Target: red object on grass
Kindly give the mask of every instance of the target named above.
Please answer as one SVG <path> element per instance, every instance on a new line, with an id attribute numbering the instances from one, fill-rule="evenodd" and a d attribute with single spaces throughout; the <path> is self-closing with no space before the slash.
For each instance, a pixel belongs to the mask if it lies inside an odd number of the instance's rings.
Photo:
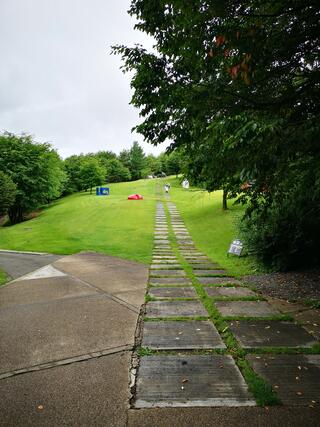
<path id="1" fill-rule="evenodd" d="M 143 198 L 143 196 L 139 194 L 133 194 L 128 196 L 128 200 L 142 200 Z"/>

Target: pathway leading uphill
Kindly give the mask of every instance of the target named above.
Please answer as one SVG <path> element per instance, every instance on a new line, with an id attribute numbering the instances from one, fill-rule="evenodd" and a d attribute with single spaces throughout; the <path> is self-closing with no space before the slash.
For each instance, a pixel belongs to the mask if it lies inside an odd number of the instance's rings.
<path id="1" fill-rule="evenodd" d="M 319 406 L 320 386 L 320 354 L 313 354 L 317 340 L 302 327 L 296 324 L 288 317 L 222 268 L 197 249 L 175 205 L 169 201 L 157 205 L 154 247 L 142 333 L 139 365 L 133 390 L 132 408 L 166 407 L 243 406 L 278 404 L 305 406 L 312 408 Z M 291 354 L 293 348 L 299 354 Z"/>

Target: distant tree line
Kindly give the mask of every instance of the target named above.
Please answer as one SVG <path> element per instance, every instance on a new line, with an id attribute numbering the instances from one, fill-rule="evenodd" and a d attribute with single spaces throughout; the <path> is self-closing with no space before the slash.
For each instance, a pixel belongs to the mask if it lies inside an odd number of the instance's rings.
<path id="1" fill-rule="evenodd" d="M 110 183 L 138 180 L 142 178 L 178 174 L 180 170 L 181 159 L 177 153 L 167 154 L 163 153 L 158 156 L 146 155 L 138 143 L 134 142 L 130 149 L 121 151 L 119 155 L 109 151 L 101 151 L 94 153 L 74 155 L 63 160 L 49 143 L 36 143 L 30 135 L 17 135 L 7 132 L 0 135 L 0 216 L 8 214 L 11 225 L 23 221 L 27 214 L 52 201 L 64 195 L 80 191 L 91 191 L 95 186 Z"/>
<path id="2" fill-rule="evenodd" d="M 65 193 L 70 193 L 83 190 L 91 190 L 95 185 L 99 185 L 105 183 L 110 183 L 132 181 L 144 178 L 176 174 L 180 173 L 180 168 L 181 159 L 179 154 L 175 152 L 169 154 L 163 153 L 158 156 L 150 155 L 146 155 L 140 145 L 135 141 L 129 150 L 123 150 L 117 155 L 111 151 L 101 151 L 94 153 L 75 155 L 66 158 L 64 162 L 65 171 L 67 175 L 67 182 L 65 188 Z"/>

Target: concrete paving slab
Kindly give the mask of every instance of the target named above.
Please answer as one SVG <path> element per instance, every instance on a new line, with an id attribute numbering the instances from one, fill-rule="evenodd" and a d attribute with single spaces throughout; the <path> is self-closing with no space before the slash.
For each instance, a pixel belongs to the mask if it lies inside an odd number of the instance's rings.
<path id="1" fill-rule="evenodd" d="M 126 412 L 128 404 L 128 368 L 130 361 L 130 353 L 126 352 L 102 357 L 96 359 L 17 376 L 6 379 L 0 381 L 0 410 L 1 416 L 0 425 L 8 427 L 36 427 L 77 426 L 81 427 L 96 426 L 125 427 L 126 423 Z"/>
<path id="2" fill-rule="evenodd" d="M 155 239 L 154 242 L 155 245 L 166 245 L 170 244 L 170 241 L 167 239 Z"/>
<path id="3" fill-rule="evenodd" d="M 319 340 L 320 340 L 320 310 L 309 310 L 305 311 L 293 314 L 294 319 L 300 323 L 308 332 L 314 336 Z"/>
<path id="4" fill-rule="evenodd" d="M 162 263 L 162 264 L 157 263 L 155 264 L 151 264 L 150 268 L 152 269 L 150 270 L 156 269 L 154 270 L 161 269 L 172 269 L 181 270 L 182 268 L 180 264 L 168 263 Z"/>
<path id="5" fill-rule="evenodd" d="M 161 269 L 159 270 L 150 270 L 150 273 L 151 277 L 173 277 L 182 276 L 186 276 L 186 272 L 185 274 L 184 270 L 173 270 L 167 269 L 169 270 Z"/>
<path id="6" fill-rule="evenodd" d="M 311 308 L 299 303 L 292 303 L 288 301 L 282 299 L 272 298 L 267 298 L 267 301 L 277 309 L 282 312 L 285 313 L 297 313 L 301 311 L 305 311 Z M 320 320 L 320 315 L 319 318 Z"/>
<path id="7" fill-rule="evenodd" d="M 95 253 L 86 252 L 62 258 L 54 264 L 55 267 L 64 272 L 97 287 L 103 291 L 115 296 L 120 293 L 125 302 L 132 304 L 139 309 L 141 305 L 144 301 L 144 297 L 146 286 L 148 279 L 148 269 L 147 265 L 118 258 Z M 125 291 L 128 291 L 126 296 Z"/>
<path id="8" fill-rule="evenodd" d="M 310 405 L 320 407 L 320 355 L 288 355 L 282 354 L 280 355 L 247 355 L 246 357 L 253 369 L 271 385 L 285 405 L 306 406 Z"/>
<path id="9" fill-rule="evenodd" d="M 201 277 L 197 276 L 196 279 L 202 284 L 236 284 L 240 285 L 241 283 L 240 281 L 232 277 Z"/>
<path id="10" fill-rule="evenodd" d="M 193 264 L 198 263 L 205 263 L 212 262 L 209 258 L 203 255 L 200 255 L 192 254 L 192 251 L 188 252 L 190 251 L 183 252 L 180 250 L 181 255 L 190 263 L 191 261 Z"/>
<path id="11" fill-rule="evenodd" d="M 153 253 L 152 257 L 152 262 L 163 261 L 175 261 L 176 263 L 179 262 L 176 257 L 174 253 L 171 251 L 167 253 L 166 252 L 158 253 L 160 252 Z"/>
<path id="12" fill-rule="evenodd" d="M 176 277 L 172 278 L 151 278 L 148 282 L 152 285 L 167 285 L 171 284 L 174 285 L 191 285 L 192 283 L 192 281 L 188 278 L 183 278 Z"/>
<path id="13" fill-rule="evenodd" d="M 186 255 L 186 256 L 194 258 L 201 257 L 206 257 L 207 259 L 207 256 L 203 253 L 195 249 L 194 250 L 186 249 L 181 249 L 181 253 Z"/>
<path id="14" fill-rule="evenodd" d="M 35 254 L 30 254 L 15 252 L 0 252 L 0 268 L 4 270 L 8 275 L 14 279 L 25 275 L 44 266 L 52 263 L 58 260 L 64 256 L 62 255 L 53 255 L 47 254 L 43 255 Z"/>
<path id="15" fill-rule="evenodd" d="M 205 270 L 206 269 L 212 269 L 217 268 L 217 265 L 213 263 L 207 262 L 209 263 L 193 263 L 189 261 L 188 263 L 192 266 L 191 267 L 198 269 L 198 270 L 201 269 Z"/>
<path id="16" fill-rule="evenodd" d="M 208 313 L 203 306 L 199 301 L 149 301 L 146 306 L 146 317 L 176 317 L 180 316 L 183 317 L 188 317 L 203 316 L 208 317 Z"/>
<path id="17" fill-rule="evenodd" d="M 320 416 L 320 409 L 305 407 L 272 406 L 270 407 L 211 407 L 175 408 L 162 408 L 132 409 L 128 410 L 128 423 L 127 427 L 170 427 L 174 426 L 181 427 L 229 427 L 233 426 L 242 427 L 299 427 L 303 426 L 314 427 L 318 427 Z"/>
<path id="18" fill-rule="evenodd" d="M 317 341 L 301 327 L 291 322 L 273 321 L 233 321 L 228 323 L 231 331 L 235 336 L 243 348 L 276 347 L 288 347 L 293 348 L 298 347 L 311 348 Z"/>
<path id="19" fill-rule="evenodd" d="M 166 261 L 170 260 L 176 262 L 177 260 L 176 256 L 171 252 L 171 254 L 166 254 L 166 253 L 159 255 L 161 254 L 154 254 L 153 257 L 153 261 Z"/>
<path id="20" fill-rule="evenodd" d="M 144 324 L 142 345 L 149 348 L 159 350 L 182 350 L 205 349 L 210 349 L 215 348 L 224 349 L 226 347 L 212 322 L 208 321 L 161 321 L 157 322 L 145 322 Z"/>
<path id="21" fill-rule="evenodd" d="M 264 301 L 218 301 L 214 303 L 222 316 L 226 317 L 230 316 L 239 317 L 267 317 L 282 314 Z"/>
<path id="22" fill-rule="evenodd" d="M 151 296 L 159 299 L 164 298 L 197 298 L 197 294 L 194 288 L 189 286 L 190 287 L 185 287 L 179 286 L 181 287 L 153 287 L 149 288 L 149 295 Z"/>
<path id="23" fill-rule="evenodd" d="M 209 270 L 201 269 L 194 269 L 193 272 L 194 274 L 199 276 L 220 275 L 227 275 L 227 274 L 226 270 L 222 269 L 207 269 Z"/>
<path id="24" fill-rule="evenodd" d="M 169 406 L 173 407 L 186 406 L 251 406 L 255 404 L 249 393 L 245 382 L 231 356 L 212 355 L 188 356 L 165 355 L 167 356 L 151 356 L 141 358 L 137 383 L 135 408 L 138 408 L 160 406 L 158 407 Z"/>
<path id="25" fill-rule="evenodd" d="M 135 312 L 103 295 L 93 295 L 89 296 L 56 300 L 44 303 L 21 305 L 14 306 L 0 311 L 0 341 L 1 345 L 0 368 L 1 373 L 45 363 L 53 360 L 57 360 L 110 348 L 133 344 L 138 312 Z"/>
<path id="26" fill-rule="evenodd" d="M 247 288 L 243 287 L 228 287 L 218 286 L 214 287 L 210 286 L 212 287 L 205 287 L 205 290 L 209 296 L 216 297 L 248 297 L 254 297 L 258 295 L 253 292 L 253 291 Z"/>
<path id="27" fill-rule="evenodd" d="M 78 279 L 67 276 L 62 277 L 48 278 L 42 279 L 14 281 L 0 288 L 0 308 L 2 309 L 21 304 L 27 304 L 45 302 L 61 299 L 97 294 L 97 290 L 82 282 Z"/>

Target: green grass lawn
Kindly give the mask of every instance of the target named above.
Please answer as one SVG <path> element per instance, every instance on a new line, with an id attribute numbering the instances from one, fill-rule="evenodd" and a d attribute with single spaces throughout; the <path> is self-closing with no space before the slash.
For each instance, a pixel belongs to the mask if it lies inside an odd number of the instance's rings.
<path id="1" fill-rule="evenodd" d="M 156 187 L 164 184 L 164 180 L 141 180 L 137 182 L 110 184 L 111 196 L 101 197 L 83 192 L 66 197 L 54 203 L 34 219 L 9 227 L 0 227 L 0 248 L 16 250 L 39 251 L 60 254 L 70 254 L 89 250 L 147 263 L 151 262 L 156 200 Z M 239 258 L 233 256 L 227 257 L 227 251 L 230 243 L 237 235 L 235 224 L 237 217 L 243 213 L 243 206 L 233 206 L 229 200 L 229 211 L 221 210 L 222 196 L 221 192 L 209 193 L 195 188 L 183 190 L 177 178 L 167 178 L 171 183 L 170 198 L 176 204 L 198 248 L 233 274 L 240 275 L 253 273 L 257 267 L 249 257 Z M 144 201 L 128 201 L 127 196 L 132 193 L 141 193 L 144 197 Z"/>
<path id="2" fill-rule="evenodd" d="M 0 270 L 0 286 L 7 282 L 8 281 L 8 277 L 4 271 Z"/>
<path id="3" fill-rule="evenodd" d="M 237 238 L 236 222 L 242 215 L 244 211 L 244 207 L 239 205 L 233 205 L 232 201 L 228 200 L 228 211 L 222 211 L 222 191 L 211 193 L 191 187 L 188 191 L 182 188 L 179 180 L 175 178 L 170 179 L 171 186 L 170 195 L 171 201 L 175 202 L 180 213 L 198 249 L 207 254 L 213 261 L 217 262 L 222 266 L 228 269 L 231 273 L 236 275 L 253 274 L 257 271 L 257 267 L 252 258 L 248 257 L 227 256 L 227 252 L 231 241 Z"/>
<path id="4" fill-rule="evenodd" d="M 157 180 L 142 180 L 134 182 L 114 184 L 110 184 L 110 196 L 98 197 L 94 194 L 84 193 L 78 193 L 61 199 L 42 212 L 38 217 L 11 227 L 0 227 L 0 248 L 5 249 L 35 251 L 41 251 L 59 254 L 68 254 L 90 250 L 146 263 L 150 262 L 153 243 L 153 234 L 156 198 L 155 191 Z M 145 198 L 141 201 L 128 201 L 127 196 L 133 193 L 141 193 Z"/>

